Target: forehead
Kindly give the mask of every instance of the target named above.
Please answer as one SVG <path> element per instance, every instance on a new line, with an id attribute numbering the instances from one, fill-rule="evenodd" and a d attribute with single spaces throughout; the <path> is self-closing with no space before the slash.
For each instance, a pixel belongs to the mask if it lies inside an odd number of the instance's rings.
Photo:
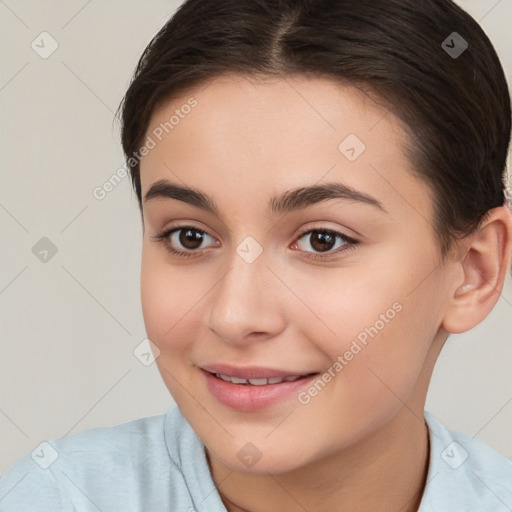
<path id="1" fill-rule="evenodd" d="M 156 145 L 141 161 L 141 180 L 143 196 L 153 182 L 163 179 L 185 182 L 189 186 L 203 190 L 216 197 L 218 203 L 232 202 L 234 196 L 259 197 L 262 209 L 266 205 L 261 198 L 283 190 L 328 181 L 340 182 L 373 195 L 402 214 L 414 205 L 426 214 L 430 209 L 429 192 L 425 184 L 413 175 L 403 148 L 408 142 L 407 134 L 399 120 L 382 105 L 377 103 L 360 89 L 322 78 L 292 77 L 263 79 L 251 77 L 224 75 L 189 90 L 184 94 L 165 103 L 153 113 L 146 135 L 154 140 Z"/>

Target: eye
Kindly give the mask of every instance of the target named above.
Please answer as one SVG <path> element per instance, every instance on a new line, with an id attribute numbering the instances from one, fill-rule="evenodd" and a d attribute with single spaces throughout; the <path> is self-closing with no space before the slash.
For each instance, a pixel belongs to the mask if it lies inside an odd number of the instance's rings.
<path id="1" fill-rule="evenodd" d="M 195 253 L 202 249 L 206 249 L 203 243 L 209 239 L 214 241 L 214 245 L 218 245 L 218 242 L 204 231 L 192 226 L 182 226 L 178 227 L 173 227 L 162 232 L 151 238 L 153 238 L 162 243 L 170 253 L 187 257 L 196 255 Z"/>
<path id="2" fill-rule="evenodd" d="M 327 253 L 326 256 L 331 256 L 349 249 L 353 249 L 358 241 L 347 236 L 337 231 L 319 228 L 303 232 L 292 246 L 294 249 L 298 247 L 308 253 L 313 253 L 307 258 L 316 259 L 323 258 L 323 254 Z M 303 242 L 300 240 L 306 240 Z"/>
<path id="3" fill-rule="evenodd" d="M 193 226 L 174 226 L 163 231 L 152 238 L 163 244 L 168 252 L 177 256 L 184 257 L 191 257 L 200 256 L 202 251 L 210 247 L 220 245 L 218 241 L 204 231 Z M 318 228 L 304 231 L 292 245 L 292 249 L 300 248 L 305 254 L 307 258 L 317 260 L 337 254 L 354 248 L 358 241 L 334 230 Z M 213 241 L 213 244 L 207 245 L 209 240 Z M 300 241 L 304 238 L 305 242 Z"/>

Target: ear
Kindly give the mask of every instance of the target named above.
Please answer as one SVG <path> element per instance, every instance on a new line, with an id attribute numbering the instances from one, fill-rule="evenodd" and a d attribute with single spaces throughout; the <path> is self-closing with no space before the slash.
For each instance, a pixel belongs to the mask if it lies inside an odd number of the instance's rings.
<path id="1" fill-rule="evenodd" d="M 510 267 L 512 252 L 512 213 L 506 205 L 490 210 L 477 232 L 467 238 L 464 243 L 464 248 L 457 262 L 457 266 L 461 266 L 463 278 L 454 283 L 453 294 L 443 320 L 443 328 L 450 333 L 460 333 L 468 331 L 483 321 L 494 307 L 500 296 Z"/>

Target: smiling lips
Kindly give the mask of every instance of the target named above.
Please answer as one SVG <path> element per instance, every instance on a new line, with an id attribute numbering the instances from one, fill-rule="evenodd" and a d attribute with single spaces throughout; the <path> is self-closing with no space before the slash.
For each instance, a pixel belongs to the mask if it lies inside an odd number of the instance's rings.
<path id="1" fill-rule="evenodd" d="M 234 384 L 240 384 L 247 385 L 260 386 L 270 384 L 277 384 L 285 381 L 290 382 L 301 378 L 301 376 L 289 376 L 281 378 L 272 378 L 250 379 L 245 379 L 216 373 L 215 376 L 227 382 L 230 382 Z"/>
<path id="2" fill-rule="evenodd" d="M 253 412 L 269 406 L 286 397 L 299 392 L 301 388 L 309 383 L 319 373 L 305 372 L 290 372 L 268 368 L 254 367 L 237 368 L 226 365 L 209 365 L 201 368 L 202 372 L 206 379 L 206 383 L 209 391 L 219 402 L 231 408 L 246 412 Z"/>
<path id="3" fill-rule="evenodd" d="M 204 370 L 223 380 L 237 384 L 243 384 L 262 385 L 279 383 L 285 381 L 289 382 L 312 374 L 316 372 L 292 372 L 281 370 L 254 366 L 250 367 L 234 367 L 229 365 L 219 364 L 214 364 L 201 367 Z"/>

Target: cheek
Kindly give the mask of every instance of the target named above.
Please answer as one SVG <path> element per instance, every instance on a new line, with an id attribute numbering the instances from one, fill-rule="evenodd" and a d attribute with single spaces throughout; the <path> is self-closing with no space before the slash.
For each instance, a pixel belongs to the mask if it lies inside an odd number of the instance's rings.
<path id="1" fill-rule="evenodd" d="M 315 269 L 294 279 L 294 291 L 307 307 L 294 317 L 293 321 L 300 323 L 302 332 L 307 333 L 307 337 L 323 348 L 325 353 L 332 359 L 350 349 L 352 341 L 357 340 L 362 346 L 371 339 L 377 337 L 381 338 L 399 318 L 407 288 L 403 274 L 376 265 L 372 270 L 371 265 L 365 265 L 364 268 L 352 268 L 330 269 L 323 273 Z"/>
<path id="2" fill-rule="evenodd" d="M 145 327 L 148 338 L 157 346 L 160 352 L 156 359 L 156 363 L 163 381 L 176 402 L 187 408 L 188 394 L 184 389 L 191 389 L 190 376 L 187 367 L 187 355 L 190 350 L 191 340 L 196 339 L 197 319 L 194 323 L 194 310 L 204 293 L 198 287 L 199 283 L 182 268 L 175 268 L 167 263 L 160 253 L 156 255 L 156 251 L 144 248 L 142 257 L 141 278 L 141 302 Z"/>
<path id="3" fill-rule="evenodd" d="M 346 269 L 337 273 L 331 271 L 323 277 L 318 273 L 312 277 L 303 276 L 298 282 L 297 295 L 304 297 L 314 313 L 296 317 L 294 322 L 300 322 L 300 329 L 326 356 L 327 365 L 336 376 L 332 381 L 338 398 L 365 415 L 380 404 L 393 402 L 394 393 L 405 401 L 413 391 L 423 367 L 424 361 L 439 325 L 439 311 L 431 305 L 437 301 L 424 287 L 413 292 L 415 284 L 423 278 L 418 268 L 422 263 L 414 260 L 414 264 L 406 262 L 396 265 L 369 264 L 363 269 Z M 425 276 L 431 269 L 429 263 L 425 262 Z"/>
<path id="4" fill-rule="evenodd" d="M 170 350 L 180 350 L 180 343 L 188 338 L 180 334 L 186 329 L 191 329 L 187 324 L 194 315 L 190 314 L 199 302 L 202 295 L 197 279 L 187 271 L 168 264 L 162 256 L 149 248 L 143 248 L 141 272 L 141 300 L 143 316 L 147 334 L 150 340 L 157 345 L 163 355 Z"/>

